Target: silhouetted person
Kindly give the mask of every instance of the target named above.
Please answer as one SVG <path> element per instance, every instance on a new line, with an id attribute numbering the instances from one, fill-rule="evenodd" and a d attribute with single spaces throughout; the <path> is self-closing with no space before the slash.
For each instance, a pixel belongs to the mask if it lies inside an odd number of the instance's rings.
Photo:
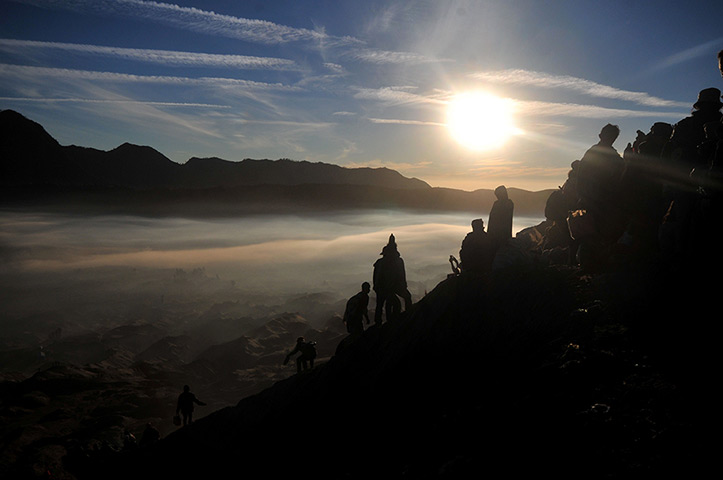
<path id="1" fill-rule="evenodd" d="M 476 219 L 471 222 L 472 231 L 467 234 L 463 240 L 459 254 L 460 256 L 460 267 L 462 275 L 469 274 L 485 274 L 490 273 L 496 250 L 495 244 L 484 229 L 484 223 L 482 219 Z"/>
<path id="2" fill-rule="evenodd" d="M 284 366 L 288 363 L 291 357 L 298 353 L 302 353 L 296 358 L 297 369 L 297 373 L 299 373 L 303 370 L 314 367 L 314 361 L 317 355 L 316 346 L 316 342 L 306 342 L 304 337 L 298 337 L 294 349 L 288 353 L 284 361 Z"/>
<path id="3" fill-rule="evenodd" d="M 193 419 L 194 404 L 201 406 L 205 406 L 207 404 L 197 399 L 195 395 L 190 392 L 190 387 L 186 384 L 183 388 L 183 392 L 179 395 L 177 403 L 176 416 L 180 412 L 183 418 L 183 426 L 192 423 Z"/>
<path id="4" fill-rule="evenodd" d="M 655 122 L 651 127 L 650 131 L 640 143 L 636 149 L 637 153 L 655 159 L 659 159 L 663 151 L 664 146 L 669 140 L 673 131 L 673 127 L 671 124 L 663 122 Z"/>
<path id="5" fill-rule="evenodd" d="M 386 314 L 387 321 L 394 320 L 398 317 L 401 311 L 401 303 L 397 295 L 401 296 L 405 302 L 405 310 L 409 309 L 412 303 L 411 296 L 407 288 L 406 274 L 404 262 L 398 251 L 394 235 L 391 234 L 387 245 L 384 246 L 381 253 L 382 257 L 374 263 L 373 278 L 373 288 L 376 294 L 375 319 L 375 325 L 382 325 L 382 312 Z"/>
<path id="6" fill-rule="evenodd" d="M 160 440 L 160 433 L 150 422 L 147 423 L 139 444 L 140 447 L 145 447 L 150 446 L 156 443 Z"/>
<path id="7" fill-rule="evenodd" d="M 709 122 L 704 125 L 704 139 L 697 147 L 697 151 L 700 162 L 702 164 L 706 167 L 705 169 L 709 168 L 713 163 L 719 139 L 718 134 L 718 130 L 721 125 L 721 122 Z M 702 167 L 701 170 L 705 170 Z"/>
<path id="8" fill-rule="evenodd" d="M 723 118 L 722 118 L 716 131 L 718 141 L 709 171 L 709 184 L 708 188 L 713 204 L 711 207 L 716 214 L 723 205 Z M 718 67 L 723 78 L 723 50 L 720 50 L 717 55 Z"/>
<path id="9" fill-rule="evenodd" d="M 697 100 L 694 104 L 692 113 L 675 124 L 670 139 L 664 150 L 664 156 L 675 168 L 678 177 L 671 180 L 685 183 L 691 169 L 705 163 L 706 159 L 701 159 L 698 153 L 698 146 L 705 141 L 705 124 L 712 122 L 720 123 L 723 116 L 720 111 L 723 104 L 721 100 L 721 90 L 711 87 L 700 91 Z"/>
<path id="10" fill-rule="evenodd" d="M 669 205 L 667 218 L 676 220 L 669 223 L 668 235 L 673 232 L 677 239 L 675 243 L 665 242 L 669 245 L 678 245 L 666 254 L 674 258 L 684 253 L 692 251 L 694 236 L 692 232 L 696 218 L 700 215 L 701 199 L 698 190 L 702 183 L 698 176 L 701 168 L 711 171 L 711 166 L 706 166 L 707 160 L 700 157 L 698 146 L 705 141 L 705 125 L 710 122 L 720 123 L 723 117 L 720 110 L 723 105 L 721 101 L 721 91 L 716 88 L 707 88 L 700 91 L 692 113 L 675 124 L 671 137 L 664 149 L 662 156 L 668 172 L 664 193 L 664 202 Z"/>
<path id="11" fill-rule="evenodd" d="M 509 199 L 507 190 L 505 186 L 501 185 L 496 188 L 494 192 L 497 198 L 493 205 L 489 214 L 487 233 L 498 248 L 503 245 L 512 238 L 512 227 L 513 221 L 514 203 Z"/>
<path id="12" fill-rule="evenodd" d="M 578 202 L 578 197 L 577 180 L 579 169 L 580 160 L 574 160 L 571 164 L 565 182 L 556 190 L 551 193 L 546 202 L 544 211 L 545 219 L 549 222 L 549 226 L 545 230 L 544 235 L 543 248 L 548 249 L 559 247 L 571 249 L 572 240 L 567 223 L 567 219 L 570 212 L 575 209 Z"/>
<path id="13" fill-rule="evenodd" d="M 615 242 L 623 232 L 625 226 L 619 194 L 619 184 L 624 168 L 623 159 L 614 148 L 613 144 L 619 135 L 620 131 L 616 125 L 608 124 L 601 129 L 599 136 L 599 142 L 588 149 L 580 160 L 577 181 L 579 208 L 585 209 L 594 219 L 600 237 L 609 242 Z"/>
<path id="14" fill-rule="evenodd" d="M 638 137 L 633 145 L 629 144 L 625 151 L 624 156 L 625 167 L 621 182 L 622 197 L 627 211 L 629 220 L 627 230 L 630 245 L 634 251 L 648 253 L 657 250 L 659 227 L 665 213 L 666 208 L 662 195 L 661 169 L 662 167 L 661 156 L 664 146 L 668 141 L 673 129 L 672 125 L 661 122 L 655 122 L 647 134 L 638 131 Z"/>
<path id="15" fill-rule="evenodd" d="M 350 298 L 347 302 L 344 317 L 344 323 L 346 324 L 347 330 L 350 334 L 355 335 L 361 334 L 364 330 L 363 323 L 363 319 L 366 319 L 367 326 L 370 322 L 368 312 L 369 294 L 371 287 L 369 282 L 363 282 L 361 286 L 361 291 Z"/>

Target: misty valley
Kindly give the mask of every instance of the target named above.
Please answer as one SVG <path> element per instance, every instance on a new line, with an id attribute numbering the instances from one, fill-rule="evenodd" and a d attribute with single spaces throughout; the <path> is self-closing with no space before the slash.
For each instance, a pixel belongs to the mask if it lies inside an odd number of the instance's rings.
<path id="1" fill-rule="evenodd" d="M 26 385 L 18 404 L 2 410 L 3 422 L 24 432 L 4 454 L 12 457 L 15 448 L 68 432 L 91 444 L 119 447 L 125 427 L 138 436 L 147 422 L 153 422 L 164 436 L 175 429 L 171 422 L 175 399 L 186 383 L 209 405 L 197 409 L 197 419 L 251 395 L 294 373 L 294 367 L 282 365 L 283 356 L 291 349 L 297 336 L 303 335 L 318 343 L 320 361 L 330 357 L 347 333 L 341 318 L 346 300 L 359 291 L 361 283 L 372 279 L 372 265 L 392 232 L 406 265 L 410 291 L 415 303 L 450 273 L 449 255 L 457 255 L 472 218 L 467 214 L 411 214 L 400 211 L 352 211 L 330 215 L 263 215 L 215 218 L 148 217 L 121 215 L 93 216 L 7 209 L 0 214 L 1 300 L 0 373 L 7 384 Z M 515 219 L 515 231 L 539 223 L 541 219 L 520 217 Z M 372 292 L 369 309 L 375 308 Z"/>

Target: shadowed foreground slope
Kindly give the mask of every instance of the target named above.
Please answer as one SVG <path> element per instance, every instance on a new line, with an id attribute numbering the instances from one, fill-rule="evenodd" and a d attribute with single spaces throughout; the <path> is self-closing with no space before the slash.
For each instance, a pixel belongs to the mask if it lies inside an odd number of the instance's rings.
<path id="1" fill-rule="evenodd" d="M 690 340 L 704 341 L 697 316 L 682 315 L 673 296 L 657 287 L 676 287 L 656 270 L 585 276 L 575 269 L 530 263 L 496 273 L 491 285 L 463 277 L 452 277 L 442 282 L 397 323 L 368 329 L 360 339 L 343 341 L 329 362 L 290 378 L 173 433 L 150 449 L 107 457 L 68 456 L 68 466 L 81 478 L 130 478 L 143 472 L 163 478 L 219 478 L 231 475 L 248 478 L 277 478 L 303 471 L 316 478 L 465 478 L 520 474 L 554 474 L 556 478 L 644 478 L 665 473 L 693 474 L 704 466 L 712 445 L 702 436 L 712 417 L 708 355 Z"/>

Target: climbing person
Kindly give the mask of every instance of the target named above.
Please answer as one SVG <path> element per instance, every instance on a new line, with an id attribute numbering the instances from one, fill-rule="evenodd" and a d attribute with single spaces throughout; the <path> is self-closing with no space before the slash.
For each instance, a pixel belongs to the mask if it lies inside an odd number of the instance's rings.
<path id="1" fill-rule="evenodd" d="M 207 404 L 197 399 L 195 395 L 190 392 L 190 388 L 188 385 L 184 385 L 183 392 L 179 395 L 177 403 L 176 416 L 180 412 L 183 418 L 183 426 L 192 423 L 193 419 L 194 404 L 201 406 L 205 406 Z"/>
<path id="2" fill-rule="evenodd" d="M 297 373 L 301 373 L 302 369 L 306 370 L 308 365 L 312 370 L 314 366 L 314 360 L 317 355 L 316 346 L 316 342 L 306 342 L 304 337 L 298 337 L 296 344 L 293 350 L 287 354 L 284 361 L 284 365 L 288 364 L 291 357 L 297 353 L 302 353 L 296 358 L 297 369 Z"/>

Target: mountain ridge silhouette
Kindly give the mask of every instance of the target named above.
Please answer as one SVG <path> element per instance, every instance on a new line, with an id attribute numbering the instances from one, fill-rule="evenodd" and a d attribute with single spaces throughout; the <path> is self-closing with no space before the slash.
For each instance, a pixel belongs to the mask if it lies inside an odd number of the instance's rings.
<path id="1" fill-rule="evenodd" d="M 2 200 L 8 204 L 39 205 L 108 211 L 141 212 L 178 214 L 184 211 L 218 215 L 279 210 L 311 210 L 377 208 L 394 208 L 423 210 L 488 211 L 495 199 L 493 191 L 485 189 L 467 191 L 431 186 L 422 180 L 405 177 L 393 169 L 364 167 L 350 168 L 319 162 L 290 160 L 248 159 L 233 161 L 212 157 L 193 157 L 183 164 L 176 163 L 151 147 L 125 143 L 109 151 L 73 145 L 63 147 L 39 124 L 12 110 L 2 110 L 0 114 L 0 184 L 3 188 Z M 531 192 L 511 187 L 509 193 L 519 213 L 541 215 L 550 190 Z"/>

